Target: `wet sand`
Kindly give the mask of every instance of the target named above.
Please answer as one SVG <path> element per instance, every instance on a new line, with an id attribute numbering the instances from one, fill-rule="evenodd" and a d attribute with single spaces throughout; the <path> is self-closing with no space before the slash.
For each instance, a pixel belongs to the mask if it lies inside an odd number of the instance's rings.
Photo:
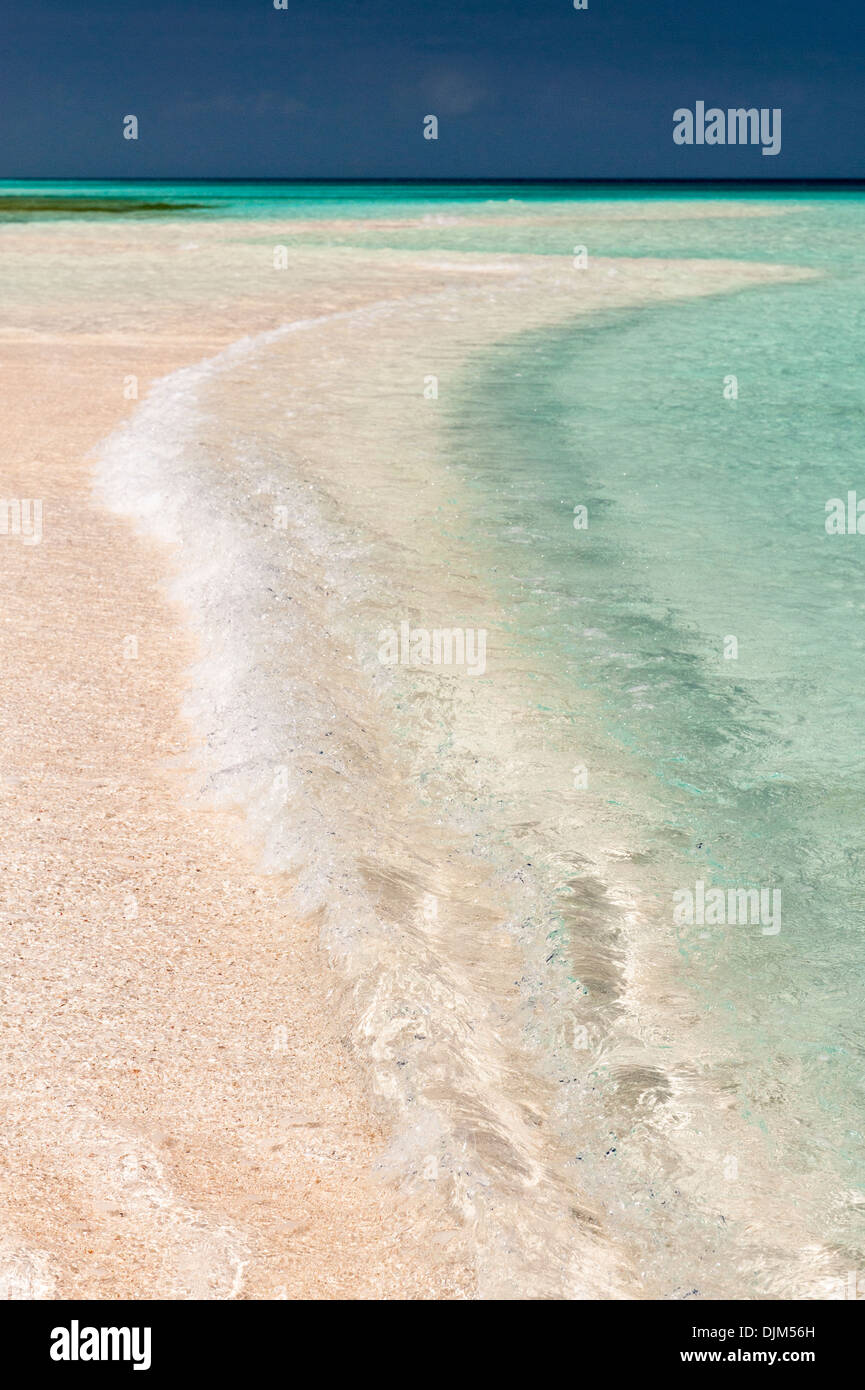
<path id="1" fill-rule="evenodd" d="M 449 1265 L 447 1230 L 441 1233 L 441 1264 L 416 1244 L 419 1210 L 401 1206 L 371 1175 L 382 1131 L 366 1100 L 362 1077 L 330 1019 L 328 978 L 313 921 L 299 921 L 286 904 L 286 884 L 257 875 L 228 819 L 182 805 L 179 770 L 191 737 L 177 715 L 184 674 L 193 654 L 177 615 L 160 591 L 165 558 L 91 503 L 84 457 L 119 412 L 115 351 L 90 342 L 83 353 L 61 343 L 4 347 L 4 381 L 16 406 L 13 430 L 16 467 L 3 470 L 6 495 L 44 498 L 44 541 L 32 547 L 9 535 L 0 547 L 4 595 L 2 817 L 4 876 L 2 1100 L 5 1160 L 0 1173 L 0 1292 L 7 1297 L 456 1297 L 471 1289 L 471 1279 Z M 144 380 L 177 364 L 154 353 L 134 357 Z"/>

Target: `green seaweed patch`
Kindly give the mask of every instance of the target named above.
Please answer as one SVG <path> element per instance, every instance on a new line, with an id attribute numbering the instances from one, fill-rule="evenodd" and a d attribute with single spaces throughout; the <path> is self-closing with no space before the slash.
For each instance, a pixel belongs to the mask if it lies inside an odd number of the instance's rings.
<path id="1" fill-rule="evenodd" d="M 80 196 L 52 196 L 10 195 L 0 195 L 0 217 L 10 215 L 27 216 L 48 214 L 63 217 L 74 215 L 132 215 L 170 213 L 203 209 L 205 205 L 200 203 L 121 198 L 96 198 Z"/>

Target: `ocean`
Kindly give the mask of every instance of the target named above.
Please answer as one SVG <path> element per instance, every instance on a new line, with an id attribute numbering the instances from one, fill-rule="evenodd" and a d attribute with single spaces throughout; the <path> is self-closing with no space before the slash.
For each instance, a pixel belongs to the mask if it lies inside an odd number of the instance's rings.
<path id="1" fill-rule="evenodd" d="M 242 810 L 266 871 L 284 876 L 300 911 L 318 914 L 347 1034 L 367 1065 L 393 1134 L 381 1170 L 413 1190 L 442 1192 L 474 1239 L 486 1297 L 835 1297 L 862 1266 L 865 922 L 860 904 L 863 762 L 857 743 L 865 686 L 858 492 L 865 498 L 863 196 L 857 192 L 439 185 L 76 185 L 82 220 L 126 216 L 195 229 L 220 218 L 262 223 L 262 253 L 276 273 L 318 285 L 319 309 L 163 380 L 100 451 L 99 493 L 175 547 L 176 584 L 202 648 L 186 710 L 202 741 L 200 774 L 189 795 Z M 662 287 L 676 262 L 800 267 L 810 277 L 619 303 L 613 290 L 632 259 L 652 266 Z M 0 218 L 53 218 L 69 186 L 2 186 Z M 579 275 L 602 257 L 611 294 L 583 311 Z M 574 312 L 537 310 L 554 298 L 553 271 L 574 288 Z M 330 292 L 363 277 L 383 292 L 354 305 Z M 390 291 L 391 265 L 428 266 L 408 291 Z"/>

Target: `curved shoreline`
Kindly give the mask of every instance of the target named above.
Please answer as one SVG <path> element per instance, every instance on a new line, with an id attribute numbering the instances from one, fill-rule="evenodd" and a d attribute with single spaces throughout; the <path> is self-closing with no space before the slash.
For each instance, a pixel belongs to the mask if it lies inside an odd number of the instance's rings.
<path id="1" fill-rule="evenodd" d="M 183 575 L 179 593 L 194 618 L 204 654 L 190 713 L 209 743 L 201 768 L 220 805 L 244 807 L 271 870 L 299 876 L 299 902 L 323 915 L 325 935 L 351 984 L 345 1025 L 355 1030 L 396 1129 L 393 1173 L 416 1192 L 433 1179 L 460 1221 L 467 1224 L 480 1263 L 482 1296 L 575 1297 L 641 1296 L 638 1276 L 626 1272 L 627 1256 L 599 1238 L 598 1215 L 579 1198 L 547 1118 L 553 1103 L 539 1074 L 533 1074 L 511 1021 L 523 1012 L 511 982 L 522 973 L 521 950 L 506 930 L 514 905 L 472 871 L 458 841 L 436 831 L 416 802 L 396 789 L 407 780 L 385 724 L 380 728 L 370 698 L 380 679 L 367 644 L 352 675 L 352 709 L 341 702 L 355 630 L 329 651 L 341 615 L 312 592 L 336 588 L 353 609 L 352 585 L 369 581 L 328 558 L 342 550 L 396 547 L 400 567 L 409 565 L 411 603 L 434 610 L 444 600 L 418 540 L 455 481 L 426 470 L 421 501 L 413 470 L 403 456 L 383 497 L 376 478 L 389 436 L 380 437 L 379 390 L 388 392 L 387 428 L 404 453 L 427 437 L 409 397 L 394 398 L 385 382 L 422 381 L 424 353 L 436 360 L 434 325 L 445 322 L 451 379 L 463 347 L 573 316 L 574 306 L 561 299 L 562 269 L 508 258 L 503 265 L 433 263 L 430 269 L 459 272 L 459 288 L 411 294 L 288 324 L 160 385 L 130 430 L 109 441 L 102 454 L 102 474 L 115 500 L 129 487 L 126 508 L 182 545 Z M 287 759 L 285 796 L 275 793 L 275 774 L 291 742 L 312 753 L 329 738 L 327 767 L 343 778 L 337 803 L 311 763 Z M 608 270 L 635 276 L 624 303 L 656 291 L 658 267 L 599 264 L 593 308 L 609 305 Z M 287 514 L 308 506 L 317 540 L 310 551 L 302 527 L 264 547 L 269 508 L 279 501 Z M 365 785 L 389 803 L 367 855 L 361 849 L 369 829 L 345 784 Z M 260 676 L 285 621 L 300 653 L 294 667 L 280 663 L 275 684 Z M 246 429 L 297 453 L 294 465 L 250 457 Z M 352 884 L 364 859 L 375 877 L 378 908 Z M 365 726 L 368 750 L 344 744 L 340 731 L 354 716 Z M 418 904 L 432 891 L 450 916 L 425 925 Z M 428 875 L 398 845 L 398 823 L 424 852 Z M 513 284 L 491 288 L 468 277 L 494 268 L 512 276 Z M 749 267 L 715 267 L 720 280 L 751 282 Z M 351 529 L 329 538 L 318 504 Z M 692 267 L 662 267 L 681 294 Z M 283 615 L 261 599 L 272 588 L 292 603 Z M 374 377 L 367 381 L 360 353 L 374 341 Z M 408 1056 L 400 1038 L 411 1030 L 427 1044 Z M 316 667 L 316 688 L 303 689 L 302 670 Z M 333 854 L 316 843 L 320 833 L 336 837 Z M 351 385 L 344 401 L 339 376 L 348 363 Z M 226 644 L 220 629 L 229 611 L 234 635 Z M 213 571 L 213 548 L 227 558 L 224 570 Z M 290 404 L 291 425 L 282 436 L 280 420 Z M 382 892 L 395 899 L 381 919 Z M 574 1215 L 584 1230 L 563 1234 Z M 296 552 L 286 561 L 279 547 L 290 542 Z M 267 396 L 276 380 L 272 424 Z M 160 412 L 181 410 L 175 425 Z M 382 755 L 388 771 L 376 782 Z M 336 402 L 322 419 L 322 402 Z M 234 440 L 227 458 L 221 440 Z M 459 582 L 468 596 L 475 581 Z M 235 368 L 241 395 L 230 384 Z"/>
<path id="2" fill-rule="evenodd" d="M 183 367 L 183 327 L 196 322 L 195 356 L 209 339 L 216 350 L 250 330 L 280 334 L 269 271 L 259 276 L 261 245 L 243 242 L 236 226 L 153 228 L 98 228 L 106 261 L 94 262 L 88 233 L 70 255 L 70 228 L 50 229 L 73 271 L 57 304 L 44 304 L 2 340 L 18 380 L 21 469 L 7 491 L 46 498 L 44 545 L 2 552 L 16 604 L 6 636 L 15 654 L 4 809 L 6 844 L 39 909 L 36 939 L 25 922 L 8 946 L 20 955 L 12 1013 L 23 1044 L 4 1096 L 20 1173 L 42 1197 L 35 1207 L 16 1178 L 6 1178 L 3 1205 L 13 1224 L 2 1268 L 12 1296 L 35 1296 L 268 1297 L 285 1287 L 288 1296 L 466 1297 L 475 1289 L 463 1237 L 438 1206 L 403 1205 L 367 1176 L 382 1133 L 364 1103 L 362 1077 L 333 1036 L 328 977 L 319 957 L 317 924 L 287 907 L 285 878 L 261 876 L 243 862 L 242 840 L 229 819 L 182 803 L 182 786 L 196 758 L 176 711 L 194 651 L 178 615 L 159 594 L 168 558 L 91 504 L 83 458 L 124 410 L 123 380 L 132 372 L 144 383 Z M 375 302 L 387 285 L 401 302 L 459 283 L 481 298 L 500 292 L 485 279 L 490 256 L 326 257 L 300 255 L 292 307 L 309 315 L 327 298 L 334 319 Z M 610 303 L 610 269 L 618 303 L 721 290 L 772 277 L 767 269 L 701 262 L 698 268 L 598 262 L 582 308 Z M 531 270 L 531 292 L 519 280 L 528 259 L 508 256 L 503 274 L 515 277 L 514 323 L 522 328 L 540 276 L 547 276 L 540 319 L 575 310 L 561 298 L 570 271 L 560 264 Z M 192 234 L 207 243 L 204 260 L 185 281 L 172 263 Z M 39 899 L 40 868 L 49 845 L 58 846 L 46 899 Z M 24 844 L 20 830 L 49 815 L 49 837 Z M 175 297 L 152 303 L 152 287 L 171 284 Z M 128 636 L 140 639 L 133 660 L 123 654 Z M 287 1093 L 285 1059 L 296 1062 Z"/>

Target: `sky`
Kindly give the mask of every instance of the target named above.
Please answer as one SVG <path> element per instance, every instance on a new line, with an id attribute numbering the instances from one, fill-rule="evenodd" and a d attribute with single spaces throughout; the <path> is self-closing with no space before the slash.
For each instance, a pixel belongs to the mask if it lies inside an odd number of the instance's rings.
<path id="1" fill-rule="evenodd" d="M 865 178 L 865 7 L 847 0 L 720 0 L 589 0 L 586 10 L 562 0 L 277 0 L 178 0 L 0 0 L 0 178 L 486 178 Z M 763 156 L 760 145 L 675 144 L 673 112 L 700 102 L 710 107 L 780 108 L 782 139 L 779 154 Z M 138 117 L 138 139 L 123 139 L 127 114 Z M 438 118 L 438 139 L 424 139 L 424 117 Z"/>

